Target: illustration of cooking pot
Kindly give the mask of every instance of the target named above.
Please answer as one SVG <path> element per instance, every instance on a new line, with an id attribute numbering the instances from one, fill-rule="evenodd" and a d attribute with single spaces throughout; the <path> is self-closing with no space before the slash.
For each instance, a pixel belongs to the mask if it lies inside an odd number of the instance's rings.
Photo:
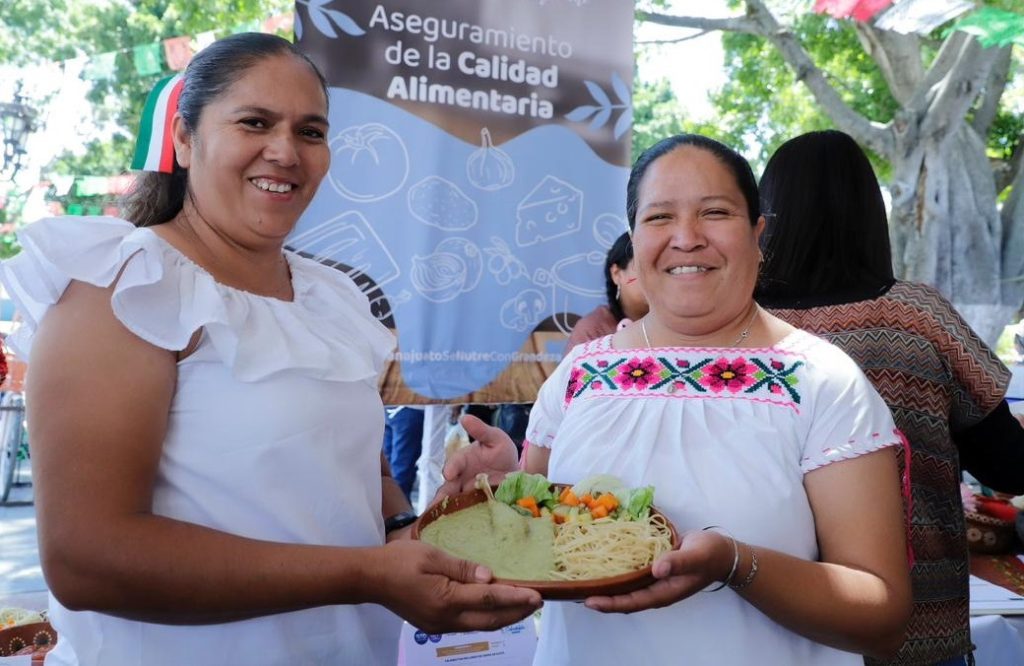
<path id="1" fill-rule="evenodd" d="M 571 311 L 570 301 L 574 295 L 603 300 L 605 295 L 601 278 L 605 256 L 597 251 L 569 256 L 558 261 L 549 269 L 538 269 L 534 272 L 532 282 L 539 287 L 550 289 L 552 309 L 556 325 L 562 332 L 568 334 L 572 328 L 560 313 L 565 314 Z"/>

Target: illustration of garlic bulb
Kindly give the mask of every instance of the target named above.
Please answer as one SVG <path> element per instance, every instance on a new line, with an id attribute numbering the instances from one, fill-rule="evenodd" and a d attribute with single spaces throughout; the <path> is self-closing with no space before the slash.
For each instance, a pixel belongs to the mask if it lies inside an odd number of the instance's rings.
<path id="1" fill-rule="evenodd" d="M 468 179 L 477 188 L 488 191 L 498 190 L 511 184 L 515 177 L 515 167 L 513 161 L 507 153 L 494 146 L 488 129 L 484 127 L 481 131 L 481 146 L 468 158 L 466 166 Z"/>

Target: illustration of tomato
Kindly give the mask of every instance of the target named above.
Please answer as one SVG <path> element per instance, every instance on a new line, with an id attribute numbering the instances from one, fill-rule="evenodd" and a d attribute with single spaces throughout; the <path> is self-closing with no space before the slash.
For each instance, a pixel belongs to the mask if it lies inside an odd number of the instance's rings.
<path id="1" fill-rule="evenodd" d="M 409 159 L 406 147 L 398 134 L 386 126 L 378 123 L 346 127 L 330 140 L 332 159 L 329 174 L 330 182 L 341 195 L 352 200 L 364 202 L 374 201 L 385 198 L 395 193 L 404 185 L 409 173 Z"/>

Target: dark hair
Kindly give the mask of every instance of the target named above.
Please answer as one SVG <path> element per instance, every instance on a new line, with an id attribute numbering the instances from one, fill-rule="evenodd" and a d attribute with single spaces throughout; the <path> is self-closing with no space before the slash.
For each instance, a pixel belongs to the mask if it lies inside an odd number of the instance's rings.
<path id="1" fill-rule="evenodd" d="M 682 146 L 692 146 L 705 150 L 719 159 L 733 175 L 746 201 L 751 225 L 756 225 L 760 215 L 760 206 L 757 183 L 749 164 L 743 156 L 720 142 L 701 135 L 691 134 L 679 134 L 659 141 L 643 152 L 634 163 L 628 180 L 626 201 L 627 217 L 630 229 L 635 229 L 639 186 L 649 167 L 659 158 Z"/>
<path id="2" fill-rule="evenodd" d="M 614 243 L 607 253 L 604 269 L 607 301 L 609 308 L 618 322 L 626 316 L 617 295 L 619 289 L 612 277 L 611 269 L 613 265 L 623 270 L 628 267 L 634 256 L 631 238 L 628 232 L 624 232 Z"/>
<path id="3" fill-rule="evenodd" d="M 885 207 L 877 179 L 866 155 L 851 137 L 841 131 L 827 130 L 808 133 L 787 141 L 770 158 L 760 182 L 763 206 L 768 220 L 761 241 L 764 258 L 757 295 L 769 299 L 811 298 L 830 294 L 864 292 L 886 288 L 893 282 L 890 242 Z"/>
<path id="4" fill-rule="evenodd" d="M 177 109 L 190 133 L 194 133 L 198 126 L 202 112 L 209 103 L 221 95 L 249 69 L 264 59 L 284 54 L 290 54 L 304 61 L 316 76 L 324 93 L 325 99 L 329 99 L 326 80 L 315 64 L 292 43 L 278 36 L 261 33 L 238 33 L 217 41 L 197 53 L 184 72 L 184 81 L 178 103 Z M 138 174 L 132 187 L 121 201 L 122 215 L 137 226 L 150 226 L 168 221 L 181 210 L 187 190 L 188 172 L 174 160 L 172 173 L 142 172 Z"/>

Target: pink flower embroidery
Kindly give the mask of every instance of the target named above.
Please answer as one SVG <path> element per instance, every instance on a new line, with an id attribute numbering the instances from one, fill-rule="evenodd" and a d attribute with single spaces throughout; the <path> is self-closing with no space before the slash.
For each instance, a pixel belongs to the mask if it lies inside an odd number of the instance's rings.
<path id="1" fill-rule="evenodd" d="M 569 380 L 566 389 L 565 398 L 565 402 L 567 405 L 582 386 L 581 378 L 585 372 L 579 368 L 572 368 Z"/>
<path id="2" fill-rule="evenodd" d="M 771 392 L 772 393 L 777 395 L 782 393 L 782 388 L 780 385 L 772 383 L 769 388 Z"/>
<path id="3" fill-rule="evenodd" d="M 649 357 L 642 359 L 635 357 L 620 366 L 617 379 L 622 388 L 627 390 L 633 388 L 642 390 L 658 380 L 658 365 L 653 358 Z"/>
<path id="4" fill-rule="evenodd" d="M 731 361 L 721 356 L 714 364 L 705 368 L 700 383 L 716 393 L 726 390 L 736 393 L 751 385 L 755 382 L 754 374 L 757 369 L 754 365 L 747 363 L 745 358 L 739 357 Z"/>

